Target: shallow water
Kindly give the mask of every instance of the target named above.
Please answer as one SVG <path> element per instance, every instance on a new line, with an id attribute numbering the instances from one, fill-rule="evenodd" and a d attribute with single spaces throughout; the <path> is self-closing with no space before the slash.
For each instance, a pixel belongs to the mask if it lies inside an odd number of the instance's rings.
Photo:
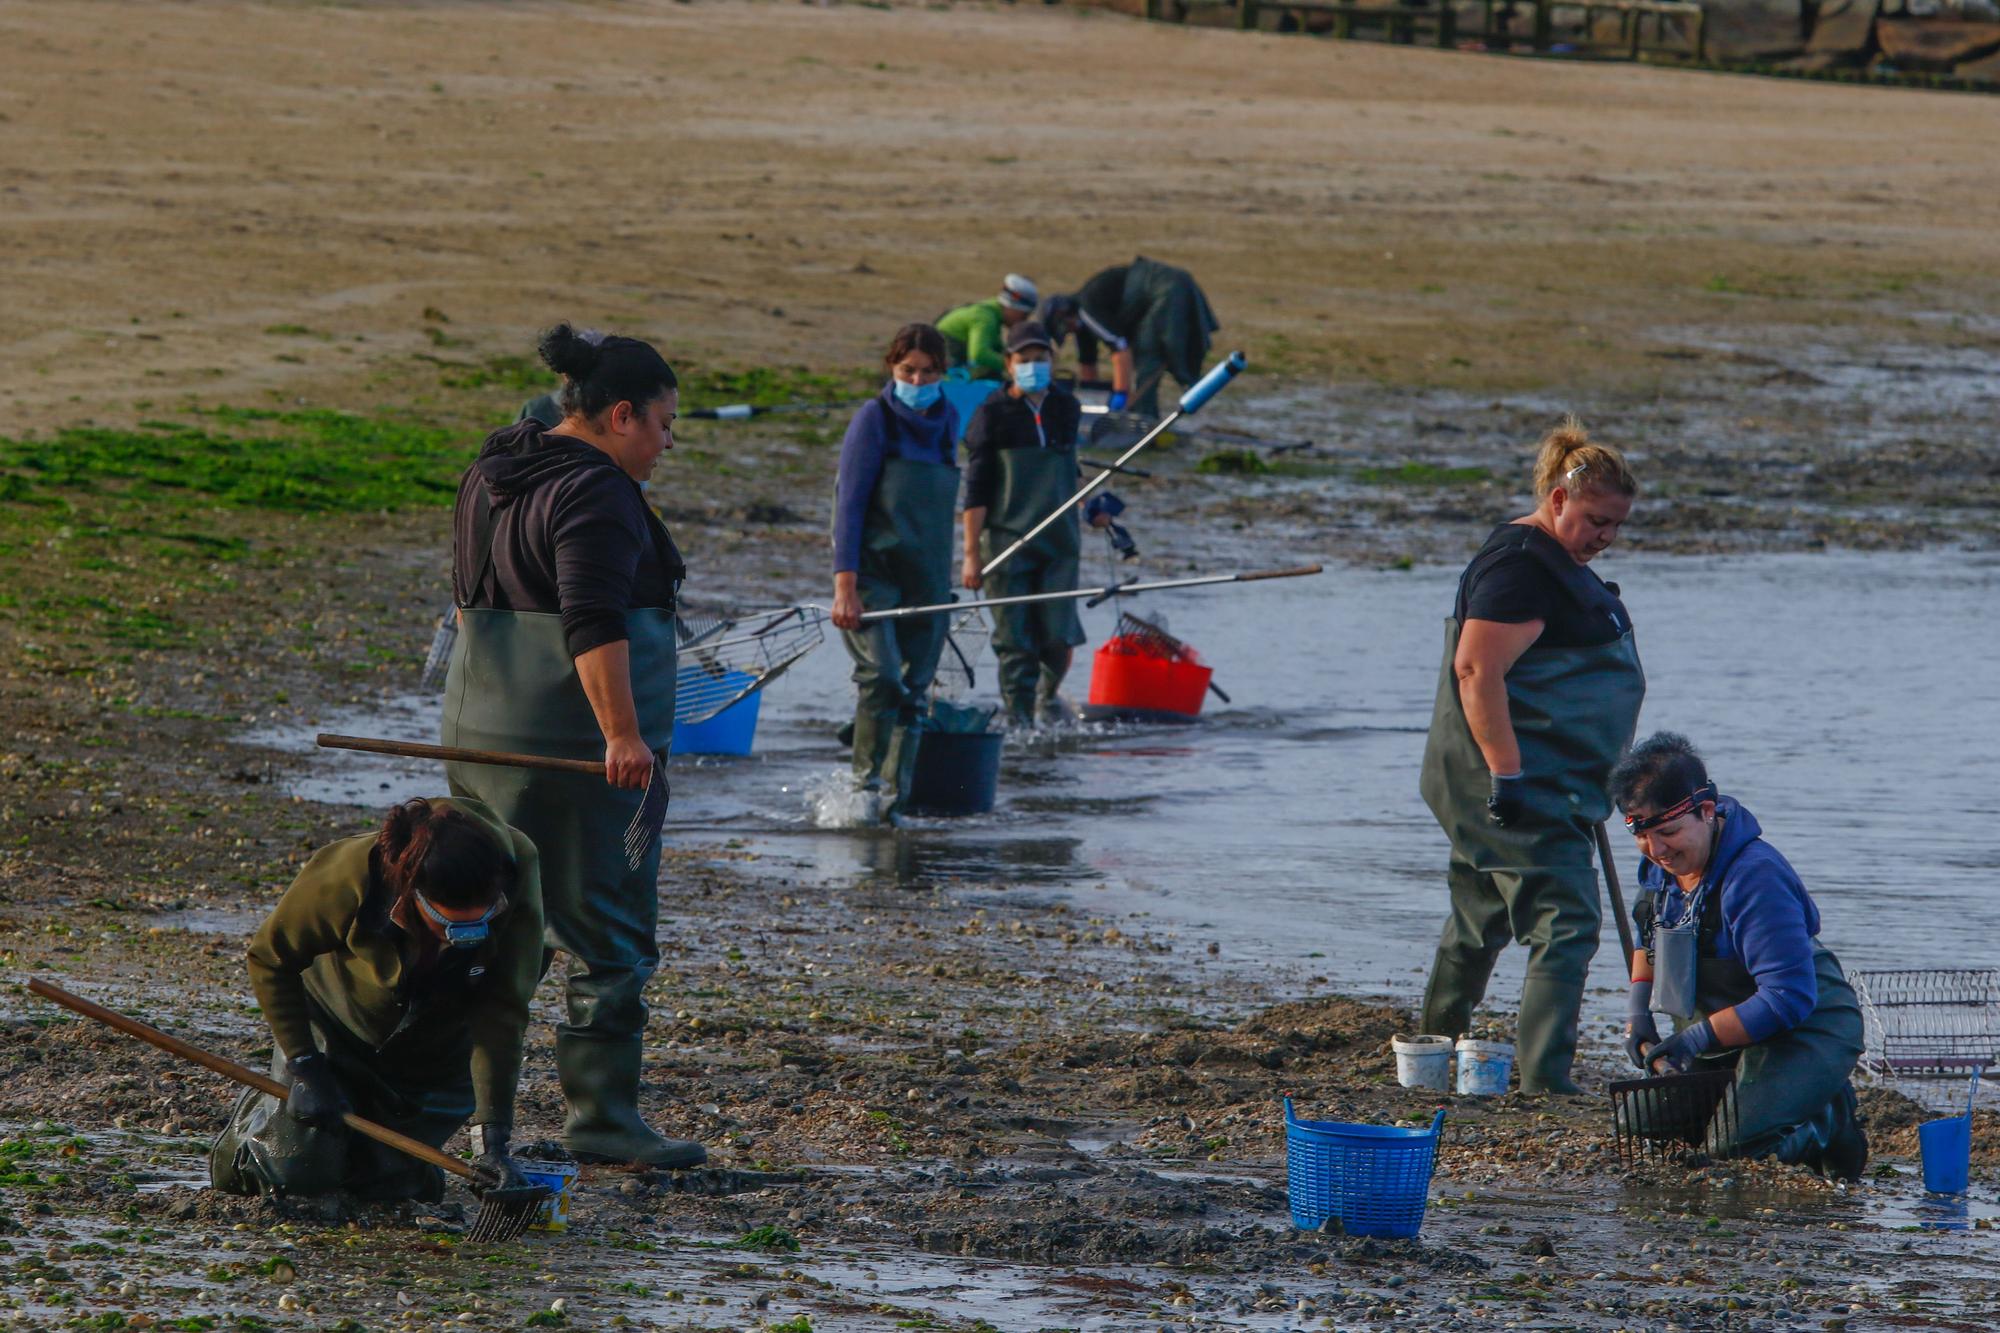
<path id="1" fill-rule="evenodd" d="M 1147 928 L 1218 946 L 1217 966 L 1257 968 L 1275 980 L 1412 996 L 1419 988 L 1445 905 L 1445 843 L 1415 790 L 1456 568 L 1401 570 L 1332 569 L 1317 578 L 1162 595 L 1134 603 L 1200 650 L 1234 700 L 1188 727 L 1103 727 L 1008 748 L 997 811 L 974 819 L 921 821 L 903 831 L 817 827 L 812 802 L 843 765 L 833 733 L 851 698 L 845 654 L 831 642 L 768 691 L 753 758 L 675 761 L 669 838 L 757 852 L 739 867 L 801 883 L 984 881 L 1072 902 L 1096 916 L 1144 915 Z M 1985 964 L 1963 946 L 2000 937 L 1985 834 L 2000 811 L 2000 681 L 1988 608 L 2000 592 L 2000 559 L 1986 553 L 1837 553 L 1743 557 L 1606 557 L 1600 571 L 1623 586 L 1650 680 L 1641 730 L 1680 729 L 1702 747 L 1723 790 L 1742 799 L 1804 876 L 1824 915 L 1823 938 L 1851 969 Z M 374 806 L 442 784 L 434 766 L 325 754 L 299 794 Z M 323 719 L 322 728 L 431 738 L 435 704 L 407 698 L 383 713 Z M 1493 991 L 1503 1003 L 1516 989 L 1524 951 L 1510 950 Z M 1616 1007 L 1614 950 L 1599 955 L 1600 1004 Z M 1116 615 L 1110 605 L 1084 614 L 1093 642 L 1102 642 Z M 1638 862 L 1621 832 L 1614 839 L 1629 893 Z M 266 732 L 255 740 L 296 749 L 311 738 Z M 1070 682 L 1077 700 L 1087 694 L 1087 660 Z M 978 681 L 990 696 L 990 656 Z"/>

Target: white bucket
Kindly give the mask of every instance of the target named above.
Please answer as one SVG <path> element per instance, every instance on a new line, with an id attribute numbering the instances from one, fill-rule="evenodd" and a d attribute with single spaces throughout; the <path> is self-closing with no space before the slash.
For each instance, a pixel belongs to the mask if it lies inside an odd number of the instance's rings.
<path id="1" fill-rule="evenodd" d="M 1406 1088 L 1448 1090 L 1450 1086 L 1450 1059 L 1453 1045 L 1451 1037 L 1436 1035 L 1406 1036 L 1392 1037 L 1392 1048 L 1396 1058 L 1399 1083 Z"/>
<path id="2" fill-rule="evenodd" d="M 1488 1096 L 1504 1095 L 1507 1091 L 1514 1055 L 1514 1047 L 1510 1044 L 1465 1038 L 1457 1041 L 1457 1093 L 1465 1095 Z"/>

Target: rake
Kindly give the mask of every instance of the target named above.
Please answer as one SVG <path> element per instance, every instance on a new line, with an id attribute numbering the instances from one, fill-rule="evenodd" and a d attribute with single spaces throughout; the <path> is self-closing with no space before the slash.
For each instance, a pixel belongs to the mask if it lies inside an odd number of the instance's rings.
<path id="1" fill-rule="evenodd" d="M 492 1187 L 488 1174 L 425 1143 L 349 1112 L 341 1116 L 345 1127 L 468 1181 L 480 1198 L 481 1209 L 466 1237 L 473 1242 L 498 1243 L 518 1238 L 532 1225 L 552 1192 L 547 1186 Z M 282 1101 L 290 1090 L 275 1079 L 67 991 L 37 977 L 26 983 L 29 991 L 81 1015 L 146 1042 L 181 1059 L 195 1063 Z"/>
<path id="2" fill-rule="evenodd" d="M 1615 1082 L 1611 1084 L 1615 1136 L 1620 1157 L 1629 1167 L 1645 1157 L 1664 1159 L 1701 1151 L 1708 1144 L 1734 1142 L 1736 1130 L 1736 1101 L 1733 1095 L 1734 1069 L 1717 1069 Z"/>
<path id="3" fill-rule="evenodd" d="M 1167 632 L 1162 622 L 1145 618 L 1128 611 L 1121 611 L 1114 635 L 1106 644 L 1110 651 L 1201 666 L 1199 657 L 1191 647 Z M 1226 704 L 1232 703 L 1231 697 L 1211 680 L 1207 688 Z"/>
<path id="4" fill-rule="evenodd" d="M 316 737 L 317 746 L 406 757 L 554 771 L 603 778 L 605 766 L 600 762 L 373 738 L 320 733 Z M 670 798 L 670 787 L 662 763 L 656 754 L 652 775 L 645 789 L 645 795 L 623 835 L 623 845 L 629 870 L 639 869 L 663 827 Z"/>
<path id="5" fill-rule="evenodd" d="M 809 608 L 794 606 L 727 614 L 681 613 L 676 622 L 679 657 L 676 682 L 675 722 L 684 725 L 708 720 L 770 683 L 824 641 L 824 620 Z"/>

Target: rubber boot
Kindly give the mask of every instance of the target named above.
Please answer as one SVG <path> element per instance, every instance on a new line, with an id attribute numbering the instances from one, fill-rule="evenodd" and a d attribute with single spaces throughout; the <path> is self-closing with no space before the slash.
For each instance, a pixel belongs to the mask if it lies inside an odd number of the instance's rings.
<path id="1" fill-rule="evenodd" d="M 1854 1182 L 1860 1179 L 1867 1163 L 1869 1144 L 1858 1115 L 1857 1099 L 1851 1084 L 1843 1088 L 1836 1102 L 1836 1115 L 1833 1135 L 1823 1155 L 1821 1169 L 1825 1177 Z"/>
<path id="2" fill-rule="evenodd" d="M 706 1150 L 698 1143 L 663 1138 L 641 1120 L 636 1104 L 640 1078 L 642 1038 L 586 1038 L 558 1031 L 555 1062 L 568 1108 L 562 1143 L 578 1161 L 590 1163 L 629 1163 L 665 1169 L 683 1169 L 699 1166 L 706 1161 Z"/>
<path id="3" fill-rule="evenodd" d="M 1459 1038 L 1470 1029 L 1472 1012 L 1483 997 L 1498 951 L 1486 952 L 1440 946 L 1435 955 L 1423 1002 L 1420 1032 Z"/>
<path id="4" fill-rule="evenodd" d="M 1517 1061 L 1522 1092 L 1573 1094 L 1582 1091 L 1570 1078 L 1578 1040 L 1579 1017 L 1584 988 L 1583 983 L 1530 975 L 1524 979 L 1517 1029 Z"/>
<path id="5" fill-rule="evenodd" d="M 892 823 L 900 816 L 908 802 L 918 749 L 921 743 L 920 711 L 916 704 L 907 704 L 894 714 L 894 724 L 885 746 L 881 767 L 882 786 L 888 798 L 882 817 Z"/>

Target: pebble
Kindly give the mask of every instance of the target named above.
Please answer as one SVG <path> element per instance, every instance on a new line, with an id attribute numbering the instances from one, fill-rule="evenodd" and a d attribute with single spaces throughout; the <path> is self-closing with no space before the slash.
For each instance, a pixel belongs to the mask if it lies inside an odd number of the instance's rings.
<path id="1" fill-rule="evenodd" d="M 301 1308 L 301 1304 L 297 1297 L 289 1292 L 281 1295 L 277 1303 L 277 1308 L 284 1312 L 296 1312 Z"/>

